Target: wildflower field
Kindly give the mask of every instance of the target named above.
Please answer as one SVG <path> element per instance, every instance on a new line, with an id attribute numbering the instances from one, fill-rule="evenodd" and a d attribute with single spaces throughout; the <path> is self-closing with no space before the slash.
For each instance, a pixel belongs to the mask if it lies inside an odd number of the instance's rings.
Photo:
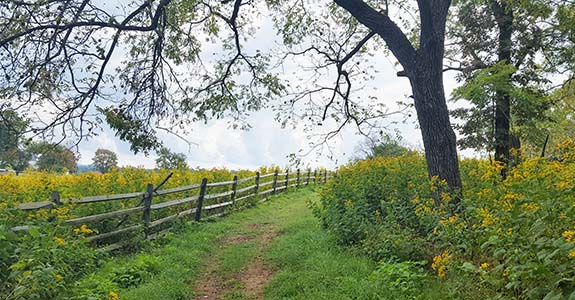
<path id="1" fill-rule="evenodd" d="M 89 245 L 85 238 L 106 231 L 120 223 L 132 221 L 128 219 L 85 224 L 72 227 L 63 224 L 64 220 L 80 216 L 121 209 L 138 205 L 138 198 L 127 201 L 114 201 L 80 205 L 67 204 L 51 209 L 23 211 L 16 208 L 22 203 L 50 200 L 51 191 L 58 191 L 63 199 L 145 191 L 147 183 L 158 185 L 172 172 L 171 176 L 162 188 L 164 189 L 200 183 L 204 177 L 211 182 L 229 181 L 234 175 L 243 178 L 255 175 L 255 171 L 239 171 L 235 173 L 225 169 L 199 170 L 163 170 L 151 171 L 139 168 L 121 168 L 104 174 L 90 173 L 64 175 L 30 171 L 17 176 L 13 175 L 0 175 L 0 299 L 116 299 L 114 292 L 117 286 L 101 287 L 96 281 L 90 286 L 73 286 L 75 282 L 101 265 L 106 259 L 108 255 L 95 250 L 93 245 Z M 153 262 L 143 261 L 127 274 L 118 274 L 117 280 L 108 281 L 117 285 L 131 276 L 140 276 L 153 266 Z M 27 231 L 19 234 L 12 232 L 11 228 L 22 225 L 35 225 Z M 146 246 L 140 237 L 133 237 L 133 247 L 138 248 Z M 135 215 L 133 220 L 140 223 L 142 215 Z M 269 169 L 263 168 L 259 171 L 266 174 Z"/>
<path id="2" fill-rule="evenodd" d="M 460 205 L 456 206 L 450 194 L 442 193 L 440 207 L 434 204 L 434 196 L 446 189 L 441 181 L 427 179 L 425 160 L 419 154 L 393 158 L 383 157 L 352 163 L 340 169 L 333 180 L 328 183 L 322 194 L 320 203 L 314 206 L 314 212 L 324 226 L 343 244 L 349 245 L 381 262 L 382 273 L 388 277 L 390 265 L 404 267 L 442 280 L 448 288 L 453 299 L 575 299 L 575 142 L 568 140 L 558 146 L 557 157 L 522 159 L 508 170 L 506 179 L 502 179 L 500 166 L 487 160 L 467 159 L 460 163 L 464 185 Z M 399 286 L 409 284 L 405 276 L 398 279 Z M 411 299 L 407 288 L 406 299 Z"/>

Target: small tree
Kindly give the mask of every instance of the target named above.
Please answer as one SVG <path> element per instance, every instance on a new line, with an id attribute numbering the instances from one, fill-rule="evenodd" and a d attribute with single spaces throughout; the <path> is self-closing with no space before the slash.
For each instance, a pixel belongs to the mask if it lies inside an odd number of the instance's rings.
<path id="1" fill-rule="evenodd" d="M 28 126 L 28 122 L 17 114 L 14 110 L 7 109 L 3 110 L 0 110 L 0 168 L 11 168 L 18 173 L 24 170 L 29 164 L 31 157 L 28 152 L 22 149 L 23 139 L 23 135 Z"/>
<path id="2" fill-rule="evenodd" d="M 159 156 L 156 160 L 156 164 L 157 168 L 164 169 L 184 169 L 189 168 L 186 162 L 186 158 L 185 154 L 181 153 L 175 153 L 164 147 L 157 151 Z"/>
<path id="3" fill-rule="evenodd" d="M 67 171 L 74 173 L 77 171 L 77 161 L 78 159 L 75 153 L 61 145 L 43 141 L 33 143 L 28 147 L 28 151 L 37 158 L 36 163 L 37 169 L 44 171 L 61 173 Z"/>
<path id="4" fill-rule="evenodd" d="M 366 138 L 366 140 L 358 145 L 356 149 L 357 153 L 363 158 L 369 159 L 377 157 L 396 157 L 405 155 L 414 152 L 406 147 L 401 145 L 401 138 L 393 138 L 386 134 L 382 134 L 381 137 L 372 137 Z"/>
<path id="5" fill-rule="evenodd" d="M 92 160 L 93 160 L 93 164 L 96 170 L 102 173 L 108 173 L 112 168 L 117 167 L 117 157 L 116 153 L 110 150 L 104 149 L 97 149 Z"/>

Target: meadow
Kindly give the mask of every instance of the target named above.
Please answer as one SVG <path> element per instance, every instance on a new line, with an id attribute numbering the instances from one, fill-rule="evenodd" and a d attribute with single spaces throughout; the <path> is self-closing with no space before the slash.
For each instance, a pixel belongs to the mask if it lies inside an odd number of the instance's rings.
<path id="1" fill-rule="evenodd" d="M 252 176 L 253 171 L 203 170 L 150 171 L 134 168 L 117 170 L 104 174 L 59 175 L 31 172 L 18 176 L 0 176 L 0 294 L 3 299 L 122 299 L 141 298 L 159 285 L 174 286 L 159 293 L 183 299 L 193 299 L 195 292 L 191 283 L 202 272 L 200 263 L 205 255 L 221 255 L 222 276 L 232 279 L 251 258 L 263 256 L 274 269 L 274 275 L 264 291 L 267 299 L 293 299 L 347 297 L 360 294 L 366 299 L 575 299 L 575 141 L 567 140 L 558 146 L 553 158 L 526 158 L 515 152 L 517 158 L 502 177 L 502 166 L 487 159 L 464 159 L 460 163 L 464 186 L 461 192 L 449 193 L 444 182 L 427 176 L 425 160 L 420 154 L 412 153 L 397 157 L 381 157 L 353 162 L 339 168 L 327 184 L 313 191 L 289 193 L 271 209 L 251 213 L 255 223 L 276 224 L 279 236 L 265 251 L 249 243 L 223 249 L 217 242 L 234 233 L 246 234 L 237 225 L 244 228 L 247 215 L 232 216 L 214 224 L 175 223 L 175 234 L 153 241 L 134 238 L 130 247 L 112 255 L 95 249 L 87 240 L 110 225 L 103 222 L 92 225 L 64 226 L 63 221 L 87 212 L 114 209 L 135 204 L 107 202 L 90 206 L 66 205 L 27 213 L 15 208 L 23 203 L 48 199 L 53 190 L 59 190 L 63 199 L 85 196 L 143 191 L 148 183 L 159 184 L 173 171 L 164 188 L 195 184 L 205 177 L 215 182 L 229 180 L 235 175 L 244 178 Z M 234 299 L 249 299 L 240 283 L 225 291 Z M 183 256 L 190 261 L 175 269 L 167 268 L 165 261 L 180 260 Z M 11 227 L 24 224 L 35 224 L 25 234 L 12 232 Z M 325 289 L 321 287 L 337 284 L 337 289 Z M 264 174 L 273 170 L 264 168 L 259 171 Z"/>

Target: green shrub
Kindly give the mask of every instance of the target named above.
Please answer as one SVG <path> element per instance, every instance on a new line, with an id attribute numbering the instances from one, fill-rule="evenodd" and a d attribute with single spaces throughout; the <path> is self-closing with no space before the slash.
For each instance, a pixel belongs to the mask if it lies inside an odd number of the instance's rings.
<path id="1" fill-rule="evenodd" d="M 417 234 L 406 229 L 400 227 L 395 224 L 383 224 L 369 228 L 366 232 L 365 237 L 359 244 L 358 248 L 365 254 L 377 261 L 384 260 L 415 261 L 419 261 L 428 257 L 429 243 L 423 238 Z"/>
<path id="2" fill-rule="evenodd" d="M 152 275 L 156 273 L 160 270 L 161 265 L 159 259 L 155 257 L 143 255 L 144 256 L 139 256 L 137 260 L 132 264 L 125 266 L 114 271 L 112 275 L 112 281 L 116 283 L 120 288 L 126 288 L 133 287 L 137 286 L 143 282 Z"/>
<path id="3" fill-rule="evenodd" d="M 452 283 L 462 296 L 467 292 L 499 299 L 575 299 L 575 158 L 575 142 L 567 142 L 560 145 L 562 157 L 549 160 L 540 158 L 526 159 L 508 170 L 506 180 L 501 179 L 501 166 L 485 160 L 466 159 L 460 163 L 463 182 L 462 209 L 454 214 L 450 208 L 451 194 L 441 194 L 442 205 L 435 206 L 432 196 L 443 182 L 428 179 L 423 158 L 415 155 L 393 158 L 380 158 L 352 163 L 340 169 L 323 190 L 321 200 L 313 209 L 324 227 L 335 236 L 340 243 L 353 245 L 377 260 L 394 258 L 401 262 L 434 258 L 430 269 L 441 279 Z"/>
<path id="4" fill-rule="evenodd" d="M 428 261 L 420 261 L 416 262 L 408 261 L 402 262 L 380 262 L 376 270 L 370 276 L 370 280 L 383 290 L 393 291 L 395 297 L 399 299 L 407 299 L 411 300 L 426 299 L 426 295 L 421 294 L 421 291 L 430 283 L 430 276 L 422 267 L 426 265 Z"/>

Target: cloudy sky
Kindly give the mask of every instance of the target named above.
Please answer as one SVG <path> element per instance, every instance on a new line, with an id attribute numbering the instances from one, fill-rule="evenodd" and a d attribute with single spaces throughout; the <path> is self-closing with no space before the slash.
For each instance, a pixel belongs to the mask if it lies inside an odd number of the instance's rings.
<path id="1" fill-rule="evenodd" d="M 305 153 L 310 150 L 308 136 L 301 124 L 295 128 L 283 128 L 274 119 L 274 112 L 270 109 L 264 109 L 249 116 L 247 121 L 252 127 L 249 131 L 231 129 L 228 120 L 212 120 L 205 124 L 194 124 L 185 138 L 193 144 L 166 133 L 159 133 L 169 150 L 186 154 L 189 165 L 193 167 L 226 167 L 231 169 L 244 168 L 252 169 L 264 165 L 288 166 L 291 161 L 287 158 L 291 154 Z M 411 93 L 407 79 L 395 76 L 399 68 L 393 64 L 394 59 L 381 53 L 370 58 L 370 64 L 376 66 L 378 72 L 374 80 L 362 84 L 376 96 L 378 101 L 387 104 L 393 110 L 395 101 L 408 101 Z M 148 168 L 154 168 L 156 157 L 154 153 L 148 155 L 132 153 L 128 144 L 119 140 L 110 129 L 104 128 L 99 135 L 79 145 L 80 164 L 91 164 L 94 153 L 99 147 L 117 152 L 120 166 L 142 166 Z M 363 137 L 357 134 L 355 128 L 349 127 L 328 142 L 329 151 L 323 151 L 318 155 L 316 151 L 300 157 L 305 166 L 320 166 L 332 168 L 347 162 L 357 156 L 356 150 Z M 394 116 L 385 121 L 390 132 L 395 130 L 401 133 L 404 144 L 415 149 L 422 149 L 421 135 L 416 126 L 416 117 Z M 254 20 L 260 29 L 257 34 L 246 43 L 246 51 L 268 50 L 279 45 L 278 38 L 269 17 L 263 16 L 258 20 Z M 446 93 L 448 96 L 456 84 L 451 74 L 447 73 L 445 79 Z M 282 70 L 286 78 L 299 71 L 293 64 Z M 330 130 L 335 124 L 326 123 L 320 130 Z M 122 56 L 114 58 L 117 62 L 124 60 Z M 214 52 L 208 47 L 206 53 Z M 333 159 L 327 158 L 331 152 Z"/>

